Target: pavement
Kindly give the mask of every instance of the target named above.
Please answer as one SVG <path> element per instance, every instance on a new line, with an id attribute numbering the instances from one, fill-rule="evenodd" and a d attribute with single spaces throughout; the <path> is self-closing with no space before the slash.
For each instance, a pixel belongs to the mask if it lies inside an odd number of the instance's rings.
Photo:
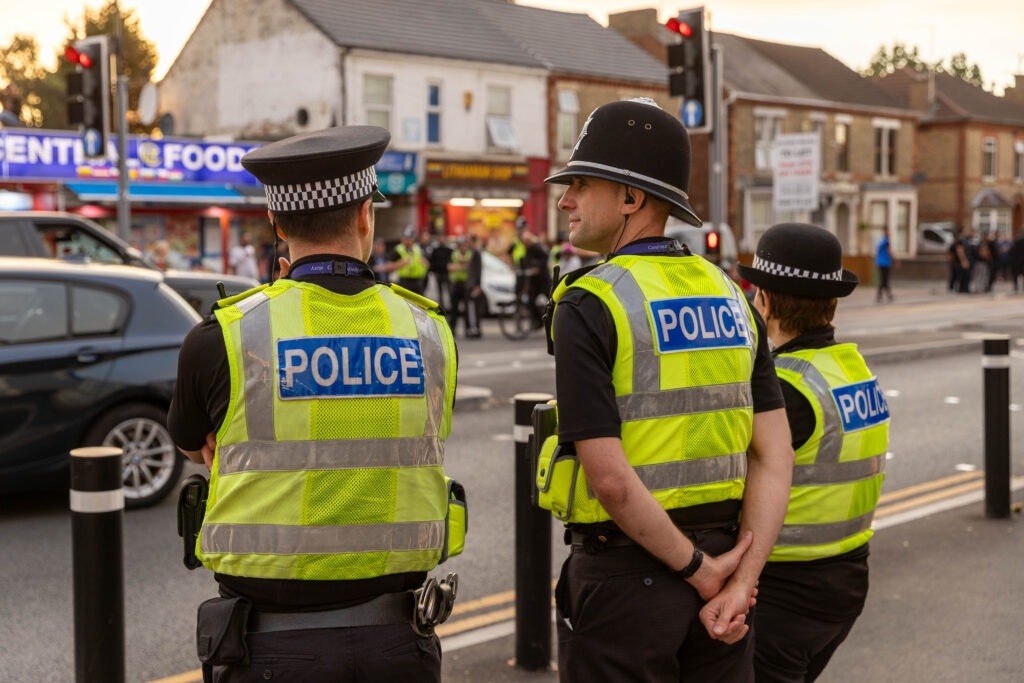
<path id="1" fill-rule="evenodd" d="M 1024 650 L 1021 646 L 1021 612 L 1024 607 L 1024 528 L 1020 512 L 1024 499 L 1024 476 L 1012 478 L 1011 511 L 1006 519 L 987 513 L 982 473 L 974 471 L 922 486 L 912 507 L 899 500 L 885 501 L 876 515 L 876 533 L 871 542 L 871 587 L 864 613 L 819 680 L 823 683 L 895 682 L 906 683 L 1024 683 Z M 553 666 L 532 672 L 516 665 L 517 638 L 512 620 L 443 638 L 443 679 L 448 683 L 485 683 L 511 681 L 550 683 L 559 680 Z M 840 334 L 843 341 L 856 341 L 871 362 L 897 362 L 912 355 L 962 353 L 981 349 L 979 340 L 963 339 L 965 330 L 953 323 L 914 332 L 912 346 L 905 331 L 859 332 L 854 338 Z M 958 297 L 947 293 L 942 282 L 894 282 L 896 304 L 929 304 Z M 874 290 L 864 286 L 840 304 L 840 315 L 845 309 L 855 319 L 857 309 L 888 306 L 874 302 Z M 1014 296 L 1005 283 L 997 283 L 995 294 L 967 296 Z M 556 658 L 557 648 L 553 640 L 550 655 Z"/>

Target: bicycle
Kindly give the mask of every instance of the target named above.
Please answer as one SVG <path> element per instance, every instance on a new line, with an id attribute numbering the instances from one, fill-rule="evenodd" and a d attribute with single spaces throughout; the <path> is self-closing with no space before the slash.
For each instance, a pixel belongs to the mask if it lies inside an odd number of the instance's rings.
<path id="1" fill-rule="evenodd" d="M 510 340 L 519 341 L 526 339 L 534 330 L 543 329 L 543 325 L 539 326 L 535 324 L 534 304 L 542 311 L 546 303 L 546 298 L 541 295 L 536 298 L 545 298 L 545 301 L 539 302 L 537 300 L 531 301 L 525 287 L 513 301 L 498 304 L 498 316 L 500 330 L 504 337 Z"/>

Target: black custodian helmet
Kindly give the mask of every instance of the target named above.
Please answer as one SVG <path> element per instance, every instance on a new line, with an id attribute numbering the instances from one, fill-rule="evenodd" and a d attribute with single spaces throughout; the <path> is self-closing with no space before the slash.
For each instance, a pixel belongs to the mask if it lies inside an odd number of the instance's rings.
<path id="1" fill-rule="evenodd" d="M 703 225 L 689 204 L 687 195 L 691 168 L 691 147 L 687 132 L 681 121 L 661 108 L 651 98 L 638 98 L 604 104 L 594 110 L 585 123 L 566 167 L 545 179 L 547 183 L 569 185 L 574 176 L 591 176 L 625 184 L 642 190 L 666 201 L 671 205 L 671 215 L 694 226 Z"/>

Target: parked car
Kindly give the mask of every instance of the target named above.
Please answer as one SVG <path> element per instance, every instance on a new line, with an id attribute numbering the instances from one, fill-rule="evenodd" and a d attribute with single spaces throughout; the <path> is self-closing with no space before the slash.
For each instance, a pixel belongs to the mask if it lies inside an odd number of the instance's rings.
<path id="1" fill-rule="evenodd" d="M 60 212 L 0 212 L 0 256 L 28 256 L 135 266 L 160 271 L 154 265 L 147 261 L 139 251 L 97 224 L 81 216 Z M 252 278 L 203 271 L 169 270 L 164 273 L 165 282 L 179 292 L 200 314 L 208 314 L 220 296 L 217 285 L 223 283 L 227 295 L 237 294 L 257 286 L 258 282 Z"/>
<path id="2" fill-rule="evenodd" d="M 176 378 L 178 350 L 185 335 L 201 317 L 154 271 L 138 267 L 64 263 L 46 258 L 0 258 L 0 492 L 40 490 L 68 487 L 69 451 L 82 446 L 109 446 L 123 448 L 123 482 L 126 507 L 133 508 L 156 504 L 176 487 L 183 465 L 183 456 L 177 451 L 164 422 Z"/>
<path id="3" fill-rule="evenodd" d="M 515 302 L 515 292 L 516 276 L 514 271 L 499 257 L 487 251 L 481 251 L 482 261 L 481 288 L 483 292 L 486 305 L 485 310 L 487 315 L 496 315 L 502 310 L 501 306 Z"/>
<path id="4" fill-rule="evenodd" d="M 923 223 L 918 226 L 917 239 L 917 254 L 947 254 L 956 238 L 956 225 L 952 222 L 937 222 L 935 223 Z"/>

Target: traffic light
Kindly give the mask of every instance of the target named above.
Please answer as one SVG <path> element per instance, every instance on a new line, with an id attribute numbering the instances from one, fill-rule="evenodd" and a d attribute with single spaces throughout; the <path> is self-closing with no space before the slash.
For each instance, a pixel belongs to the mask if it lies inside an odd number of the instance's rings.
<path id="1" fill-rule="evenodd" d="M 680 116 L 690 131 L 705 131 L 709 129 L 710 107 L 709 41 L 705 25 L 705 8 L 701 7 L 680 11 L 677 17 L 669 19 L 664 26 L 679 37 L 679 42 L 668 46 L 669 86 L 670 95 L 684 97 Z"/>
<path id="2" fill-rule="evenodd" d="M 67 77 L 67 114 L 69 124 L 80 126 L 84 154 L 88 157 L 106 157 L 107 136 L 110 126 L 110 89 L 108 43 L 106 36 L 95 36 L 76 41 L 65 49 L 65 56 L 77 69 Z"/>
<path id="3" fill-rule="evenodd" d="M 720 236 L 718 232 L 713 229 L 705 234 L 705 257 L 709 260 L 716 264 L 719 262 L 720 254 Z"/>

